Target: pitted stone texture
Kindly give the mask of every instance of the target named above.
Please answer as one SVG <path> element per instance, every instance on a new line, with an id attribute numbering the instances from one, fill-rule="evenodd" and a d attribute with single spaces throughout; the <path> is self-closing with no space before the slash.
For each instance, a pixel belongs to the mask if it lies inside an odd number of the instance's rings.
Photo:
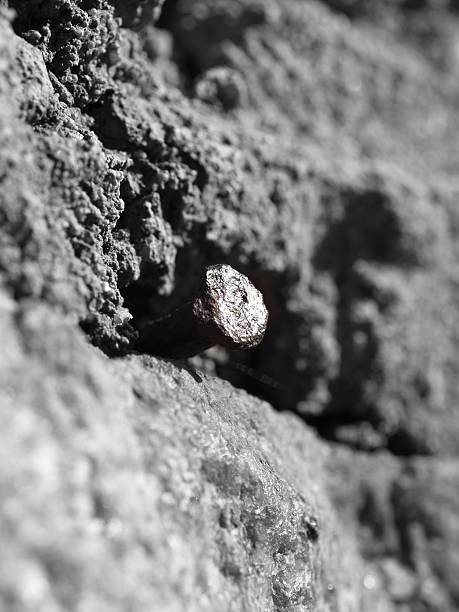
<path id="1" fill-rule="evenodd" d="M 2 571 L 0 577 L 0 607 L 16 612 L 78 611 L 195 612 L 274 612 L 363 611 L 368 609 L 360 584 L 364 571 L 354 545 L 343 532 L 324 492 L 326 447 L 293 415 L 277 415 L 270 406 L 221 381 L 153 358 L 134 357 L 111 362 L 86 342 L 73 326 L 42 305 L 30 303 L 19 310 L 11 298 L 2 295 L 0 321 L 3 341 L 0 351 L 0 420 L 4 441 L 0 450 L 0 543 L 2 551 Z"/>
<path id="2" fill-rule="evenodd" d="M 365 446 L 367 440 L 398 453 L 458 453 L 457 380 L 459 364 L 454 328 L 459 330 L 457 304 L 457 138 L 457 79 L 437 70 L 411 44 L 411 38 L 394 39 L 382 20 L 368 29 L 329 11 L 323 3 L 295 0 L 281 5 L 271 0 L 238 0 L 231 4 L 206 0 L 167 3 L 161 23 L 173 32 L 173 50 L 157 55 L 142 36 L 154 36 L 154 28 L 137 36 L 136 14 L 144 19 L 156 2 L 124 2 L 129 28 L 120 26 L 113 3 L 106 1 L 48 0 L 38 3 L 11 0 L 19 15 L 2 19 L 2 45 L 9 45 L 0 73 L 7 94 L 2 108 L 1 161 L 4 178 L 0 265 L 6 282 L 17 296 L 40 297 L 76 315 L 92 342 L 115 354 L 132 349 L 137 324 L 162 316 L 188 299 L 191 283 L 205 266 L 220 260 L 256 276 L 271 314 L 269 329 L 260 348 L 237 357 L 241 369 L 217 365 L 218 372 L 282 408 L 289 408 L 319 421 L 327 436 Z M 193 98 L 194 85 L 214 71 L 231 71 L 244 86 L 246 101 L 227 112 Z M 174 75 L 181 70 L 181 92 L 162 77 L 175 60 Z M 259 384 L 242 373 L 245 367 L 275 381 L 271 385 Z M 362 422 L 373 428 L 370 436 L 360 436 Z M 423 17 L 422 2 L 415 12 Z"/>

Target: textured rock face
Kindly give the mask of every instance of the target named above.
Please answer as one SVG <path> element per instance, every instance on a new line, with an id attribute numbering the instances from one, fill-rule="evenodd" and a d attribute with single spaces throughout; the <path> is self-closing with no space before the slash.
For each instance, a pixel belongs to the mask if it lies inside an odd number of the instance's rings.
<path id="1" fill-rule="evenodd" d="M 338 525 L 316 472 L 321 471 L 328 450 L 294 416 L 277 416 L 270 407 L 226 383 L 165 362 L 138 356 L 109 363 L 106 357 L 86 345 L 68 323 L 43 306 L 30 305 L 17 312 L 14 303 L 3 295 L 1 307 L 3 347 L 1 420 L 5 441 L 1 449 L 2 532 L 3 568 L 0 583 L 0 602 L 6 610 L 269 610 L 305 610 L 328 609 L 327 600 L 338 597 L 338 609 L 345 609 L 346 580 L 355 586 L 351 595 L 354 609 L 358 609 L 358 557 L 353 549 L 339 551 Z M 352 573 L 339 568 L 344 557 L 354 566 Z"/>
<path id="2" fill-rule="evenodd" d="M 30 168 L 20 162 L 16 172 L 37 175 L 26 179 L 34 194 L 34 203 L 19 205 L 42 214 L 41 239 L 56 243 L 37 254 L 38 225 L 23 239 L 13 224 L 2 229 L 11 246 L 3 266 L 16 294 L 47 296 L 77 314 L 93 342 L 110 352 L 128 351 L 145 316 L 158 315 L 185 300 L 204 265 L 227 261 L 250 275 L 263 291 L 273 314 L 269 334 L 260 350 L 234 360 L 266 374 L 276 382 L 273 389 L 251 387 L 276 405 L 318 418 L 328 434 L 341 440 L 343 427 L 369 421 L 379 445 L 400 454 L 456 451 L 459 425 L 455 415 L 457 356 L 451 329 L 456 327 L 455 241 L 456 237 L 455 182 L 449 177 L 458 152 L 448 133 L 457 120 L 452 72 L 441 73 L 407 45 L 389 50 L 380 32 L 361 30 L 313 3 L 293 2 L 281 10 L 273 3 L 205 3 L 168 3 L 159 22 L 173 32 L 174 65 L 166 32 L 141 25 L 146 15 L 155 12 L 151 4 L 126 3 L 122 22 L 117 4 L 68 2 L 10 3 L 18 15 L 14 22 L 16 37 L 4 23 L 16 82 L 7 85 L 16 91 L 21 112 L 32 130 L 20 123 L 24 138 L 12 146 L 11 156 L 26 145 Z M 28 265 L 15 270 L 13 251 L 21 241 L 30 241 Z M 219 372 L 240 385 L 251 386 L 230 365 L 218 364 Z M 169 84 L 168 79 L 182 86 L 183 94 Z"/>
<path id="3" fill-rule="evenodd" d="M 1 540 L 6 569 L 0 573 L 0 605 L 8 610 L 312 610 L 451 611 L 458 609 L 458 393 L 457 160 L 457 10 L 454 3 L 217 1 L 91 0 L 0 1 L 0 286 L 1 290 L 0 405 L 4 444 L 0 450 Z M 224 262 L 242 271 L 262 291 L 271 316 L 267 336 L 257 349 L 244 353 L 213 352 L 196 360 L 193 367 L 131 355 L 139 326 L 187 301 L 204 266 Z M 282 414 L 219 378 L 225 378 L 297 416 Z"/>

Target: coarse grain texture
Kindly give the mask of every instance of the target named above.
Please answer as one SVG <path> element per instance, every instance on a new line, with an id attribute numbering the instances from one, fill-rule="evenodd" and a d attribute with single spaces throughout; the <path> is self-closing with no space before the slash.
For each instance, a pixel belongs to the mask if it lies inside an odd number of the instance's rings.
<path id="1" fill-rule="evenodd" d="M 10 1 L 19 17 L 3 26 L 10 41 L 10 68 L 15 90 L 18 133 L 24 134 L 7 155 L 26 146 L 28 160 L 3 178 L 31 172 L 35 204 L 7 205 L 43 211 L 29 216 L 34 227 L 23 239 L 15 225 L 3 224 L 2 233 L 11 246 L 2 254 L 6 280 L 19 295 L 43 295 L 76 314 L 91 340 L 112 355 L 131 350 L 136 329 L 185 302 L 205 266 L 225 262 L 251 277 L 263 293 L 272 316 L 265 340 L 257 350 L 229 358 L 216 365 L 218 372 L 278 406 L 298 411 L 333 439 L 341 439 L 343 428 L 353 427 L 357 446 L 360 423 L 370 423 L 380 447 L 390 447 L 395 454 L 456 452 L 459 427 L 456 411 L 457 345 L 450 331 L 457 328 L 456 269 L 457 181 L 453 173 L 458 154 L 453 134 L 457 119 L 454 65 L 439 66 L 416 50 L 416 36 L 401 38 L 388 26 L 379 30 L 364 15 L 355 24 L 317 3 L 294 1 L 280 9 L 275 3 L 237 2 L 231 11 L 226 3 L 167 2 L 160 20 L 161 30 L 135 21 L 135 10 L 124 22 L 109 3 L 47 2 L 36 5 Z M 275 382 L 270 387 L 256 382 L 241 372 L 255 369 Z M 16 268 L 14 251 L 25 253 L 25 266 Z M 38 238 L 55 244 L 34 254 Z M 407 13 L 406 24 L 423 13 Z M 152 5 L 140 4 L 145 17 Z M 227 96 L 240 101 L 228 107 Z"/>
<path id="2" fill-rule="evenodd" d="M 320 612 L 457 612 L 459 396 L 458 235 L 458 10 L 455 2 L 212 0 L 121 1 L 97 0 L 0 0 L 0 272 L 2 343 L 0 347 L 1 449 L 0 607 L 13 612 L 201 610 Z M 247 276 L 262 293 L 271 318 L 261 345 L 238 354 L 221 349 L 195 359 L 193 367 L 133 354 L 138 328 L 186 303 L 204 268 L 224 262 Z"/>
<path id="3" fill-rule="evenodd" d="M 186 610 L 305 610 L 328 609 L 328 583 L 333 582 L 339 610 L 345 610 L 348 588 L 356 610 L 360 597 L 355 569 L 346 579 L 339 567 L 343 554 L 358 568 L 360 561 L 354 548 L 340 550 L 339 523 L 316 476 L 327 454 L 327 448 L 293 416 L 277 415 L 271 407 L 226 383 L 153 358 L 131 357 L 111 362 L 97 350 L 88 346 L 70 323 L 43 306 L 31 303 L 17 312 L 15 304 L 2 293 L 1 314 L 4 359 L 2 373 L 1 419 L 3 438 L 0 466 L 3 567 L 0 582 L 0 604 L 8 610 Z M 24 385 L 23 371 L 29 372 Z"/>

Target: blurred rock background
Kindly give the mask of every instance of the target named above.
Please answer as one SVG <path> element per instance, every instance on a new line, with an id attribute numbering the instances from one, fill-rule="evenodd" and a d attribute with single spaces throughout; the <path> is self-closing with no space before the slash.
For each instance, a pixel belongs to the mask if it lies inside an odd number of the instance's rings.
<path id="1" fill-rule="evenodd" d="M 0 609 L 9 611 L 332 611 L 447 612 L 459 609 L 459 441 L 458 244 L 459 4 L 452 0 L 338 0 L 329 2 L 256 0 L 3 0 L 0 4 L 0 412 L 2 436 L 0 468 Z M 271 315 L 268 333 L 258 349 L 234 354 L 215 348 L 187 365 L 131 354 L 137 329 L 146 318 L 159 316 L 187 300 L 203 266 L 224 261 L 246 274 L 263 292 Z"/>

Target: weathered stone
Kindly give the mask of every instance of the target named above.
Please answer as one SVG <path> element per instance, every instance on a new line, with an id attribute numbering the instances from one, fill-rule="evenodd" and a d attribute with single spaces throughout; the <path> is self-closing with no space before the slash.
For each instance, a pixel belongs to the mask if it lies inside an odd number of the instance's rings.
<path id="1" fill-rule="evenodd" d="M 458 339 L 457 84 L 456 5 L 452 2 L 321 2 L 258 0 L 168 0 L 155 27 L 159 1 L 59 0 L 0 0 L 0 283 L 1 289 L 0 406 L 4 444 L 0 447 L 1 528 L 0 606 L 16 612 L 66 610 L 250 610 L 453 611 L 458 607 L 457 572 Z M 203 267 L 226 262 L 247 275 L 264 296 L 271 319 L 263 344 L 243 354 L 222 351 L 196 358 L 197 369 L 131 354 L 140 326 L 186 302 Z M 276 414 L 267 404 L 199 371 L 204 368 L 298 416 Z"/>
<path id="2" fill-rule="evenodd" d="M 0 604 L 8 610 L 125 610 L 127 606 L 137 610 L 309 610 L 326 609 L 331 595 L 336 610 L 359 609 L 359 559 L 352 547 L 344 548 L 338 521 L 329 504 L 319 477 L 328 449 L 294 416 L 276 414 L 271 407 L 222 381 L 164 361 L 139 356 L 111 361 L 88 345 L 72 326 L 45 306 L 31 303 L 19 310 L 13 301 L 1 294 L 2 353 L 0 417 L 3 435 L 0 466 L 2 544 L 3 556 L 0 584 Z M 340 568 L 344 557 L 349 559 L 348 571 Z"/>

